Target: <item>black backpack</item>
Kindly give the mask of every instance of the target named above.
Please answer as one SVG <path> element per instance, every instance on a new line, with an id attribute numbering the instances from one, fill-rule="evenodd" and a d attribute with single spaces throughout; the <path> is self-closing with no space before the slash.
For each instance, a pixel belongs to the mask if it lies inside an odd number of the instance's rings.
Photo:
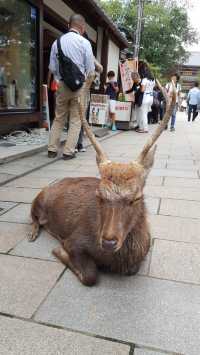
<path id="1" fill-rule="evenodd" d="M 80 70 L 78 67 L 69 57 L 65 56 L 61 48 L 61 47 L 60 37 L 57 41 L 58 52 L 59 70 L 61 78 L 66 86 L 72 91 L 76 91 L 82 87 L 85 81 L 85 76 Z"/>

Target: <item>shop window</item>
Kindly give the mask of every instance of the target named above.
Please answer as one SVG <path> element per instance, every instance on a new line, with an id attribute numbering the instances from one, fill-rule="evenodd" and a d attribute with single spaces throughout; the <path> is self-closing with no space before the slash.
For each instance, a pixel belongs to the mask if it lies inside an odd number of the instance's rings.
<path id="1" fill-rule="evenodd" d="M 29 110 L 34 111 L 37 107 L 37 25 L 37 12 L 36 8 L 32 6 L 25 0 L 1 0 L 0 3 L 0 111 L 15 110 Z"/>

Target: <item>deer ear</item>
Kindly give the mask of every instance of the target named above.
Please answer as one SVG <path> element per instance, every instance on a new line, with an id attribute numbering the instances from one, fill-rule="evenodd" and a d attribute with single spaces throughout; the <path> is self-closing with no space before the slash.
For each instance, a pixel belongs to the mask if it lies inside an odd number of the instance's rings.
<path id="1" fill-rule="evenodd" d="M 157 149 L 157 145 L 155 145 L 154 148 L 151 149 L 146 155 L 143 159 L 144 160 L 140 163 L 142 164 L 145 171 L 145 176 L 146 178 L 149 173 L 154 163 L 154 159 L 156 150 Z"/>

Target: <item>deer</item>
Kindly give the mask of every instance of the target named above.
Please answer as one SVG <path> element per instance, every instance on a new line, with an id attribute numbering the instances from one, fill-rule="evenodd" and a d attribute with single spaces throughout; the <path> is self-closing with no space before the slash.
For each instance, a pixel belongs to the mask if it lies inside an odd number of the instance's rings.
<path id="1" fill-rule="evenodd" d="M 99 270 L 124 275 L 134 275 L 139 271 L 140 265 L 149 251 L 151 240 L 150 232 L 143 192 L 148 175 L 153 165 L 157 146 L 155 143 L 164 130 L 171 116 L 176 103 L 176 96 L 175 89 L 170 99 L 159 83 L 167 104 L 165 114 L 161 123 L 147 141 L 137 159 L 127 163 L 116 162 L 110 161 L 100 144 L 96 139 L 90 127 L 85 119 L 83 105 L 79 102 L 80 117 L 84 128 L 96 152 L 96 160 L 101 178 L 93 177 L 81 177 L 73 178 L 67 177 L 43 189 L 36 197 L 31 205 L 32 230 L 28 237 L 30 242 L 35 241 L 39 234 L 40 228 L 43 227 L 61 243 L 53 250 L 53 254 L 76 275 L 82 284 L 86 286 L 92 286 L 97 283 Z"/>

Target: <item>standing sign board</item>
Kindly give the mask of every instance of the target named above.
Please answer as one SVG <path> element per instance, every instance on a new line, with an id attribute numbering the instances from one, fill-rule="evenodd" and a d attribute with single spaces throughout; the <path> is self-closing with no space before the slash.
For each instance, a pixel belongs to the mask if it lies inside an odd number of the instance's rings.
<path id="1" fill-rule="evenodd" d="M 120 65 L 120 70 L 122 85 L 123 91 L 124 93 L 132 88 L 133 84 L 131 74 L 133 71 L 137 71 L 137 62 L 134 60 L 127 60 L 123 62 L 120 62 L 119 67 Z M 134 96 L 131 92 L 131 94 L 126 94 L 125 96 L 127 101 L 134 101 Z"/>
<path id="2" fill-rule="evenodd" d="M 126 122 L 130 122 L 131 116 L 132 102 L 121 102 L 117 101 L 116 106 L 116 119 L 117 121 Z"/>
<path id="3" fill-rule="evenodd" d="M 106 95 L 91 94 L 90 106 L 90 110 L 89 123 L 92 124 L 97 125 L 101 125 L 103 126 L 107 124 L 109 115 L 109 97 Z"/>

